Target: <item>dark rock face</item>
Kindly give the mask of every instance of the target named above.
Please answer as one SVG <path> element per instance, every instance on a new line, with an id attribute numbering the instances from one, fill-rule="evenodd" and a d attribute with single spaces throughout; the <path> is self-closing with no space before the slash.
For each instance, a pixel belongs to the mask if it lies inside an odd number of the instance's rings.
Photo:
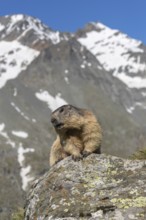
<path id="1" fill-rule="evenodd" d="M 21 188 L 21 178 L 19 174 L 20 170 L 19 165 L 16 159 L 17 158 L 17 154 L 12 148 L 12 147 L 7 145 L 3 143 L 3 144 L 0 149 L 0 218 L 1 220 L 5 220 L 10 219 L 10 217 L 13 211 L 19 207 L 23 207 L 24 205 L 25 195 Z"/>
<path id="2" fill-rule="evenodd" d="M 93 154 L 79 162 L 74 162 L 70 157 L 63 160 L 53 167 L 43 176 L 39 179 L 35 181 L 28 195 L 25 213 L 25 220 L 29 220 L 40 219 L 44 220 L 63 219 L 125 219 L 145 219 L 146 217 L 146 161 L 141 162 L 137 161 L 125 160 L 117 157 Z"/>

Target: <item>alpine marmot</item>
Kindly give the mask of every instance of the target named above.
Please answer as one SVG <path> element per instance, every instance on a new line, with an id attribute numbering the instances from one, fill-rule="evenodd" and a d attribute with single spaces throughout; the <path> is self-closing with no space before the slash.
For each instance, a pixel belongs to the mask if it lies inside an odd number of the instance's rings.
<path id="1" fill-rule="evenodd" d="M 51 148 L 50 155 L 50 164 L 51 166 L 68 156 L 72 155 L 72 156 L 74 160 L 78 160 L 85 156 L 87 156 L 92 153 L 96 153 L 100 154 L 100 149 L 102 138 L 102 131 L 100 126 L 96 118 L 93 113 L 85 109 L 75 107 L 71 105 L 63 105 L 53 112 L 52 113 L 51 118 L 51 122 L 53 125 L 56 131 L 57 135 L 57 137 L 53 144 Z"/>

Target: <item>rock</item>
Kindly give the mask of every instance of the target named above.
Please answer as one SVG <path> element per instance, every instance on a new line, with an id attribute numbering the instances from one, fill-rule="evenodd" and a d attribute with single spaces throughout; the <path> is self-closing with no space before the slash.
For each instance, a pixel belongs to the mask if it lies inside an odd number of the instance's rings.
<path id="1" fill-rule="evenodd" d="M 61 220 L 67 220 L 88 219 L 92 220 L 111 219 L 111 220 L 146 219 L 146 161 L 128 160 L 112 156 L 93 154 L 78 162 L 73 161 L 70 156 L 54 166 L 43 176 L 34 182 L 29 193 L 26 204 L 25 213 L 25 220 L 52 220 L 56 219 Z"/>

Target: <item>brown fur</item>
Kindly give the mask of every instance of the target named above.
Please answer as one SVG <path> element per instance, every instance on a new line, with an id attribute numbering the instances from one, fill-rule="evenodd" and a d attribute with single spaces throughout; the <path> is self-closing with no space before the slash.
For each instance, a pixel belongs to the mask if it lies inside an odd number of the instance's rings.
<path id="1" fill-rule="evenodd" d="M 50 157 L 50 164 L 51 166 L 68 156 L 72 155 L 73 159 L 77 160 L 94 152 L 96 153 L 100 153 L 100 147 L 102 139 L 102 131 L 100 126 L 96 118 L 93 113 L 85 109 L 77 108 L 71 105 L 64 105 L 53 112 L 51 116 L 51 121 L 56 131 L 57 135 L 57 137 L 51 148 Z"/>

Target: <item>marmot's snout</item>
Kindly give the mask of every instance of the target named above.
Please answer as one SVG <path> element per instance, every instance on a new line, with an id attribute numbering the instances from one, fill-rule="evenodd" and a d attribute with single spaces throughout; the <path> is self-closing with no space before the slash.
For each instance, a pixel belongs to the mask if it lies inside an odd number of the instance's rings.
<path id="1" fill-rule="evenodd" d="M 51 122 L 55 128 L 61 128 L 63 124 L 64 123 L 59 122 L 59 120 L 53 117 L 51 118 Z"/>
<path id="2" fill-rule="evenodd" d="M 57 119 L 53 117 L 51 118 L 51 122 L 54 126 L 57 122 L 58 123 Z"/>

